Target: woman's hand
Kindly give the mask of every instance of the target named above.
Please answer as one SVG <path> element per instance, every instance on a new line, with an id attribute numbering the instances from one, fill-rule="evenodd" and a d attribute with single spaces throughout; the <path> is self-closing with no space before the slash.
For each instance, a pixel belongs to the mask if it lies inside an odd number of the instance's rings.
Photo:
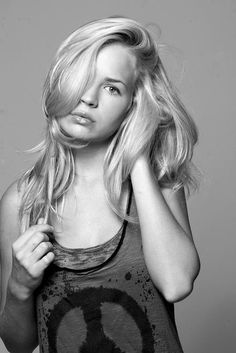
<path id="1" fill-rule="evenodd" d="M 8 283 L 8 288 L 14 296 L 21 300 L 25 300 L 29 298 L 37 287 L 40 285 L 43 277 L 44 271 L 54 259 L 54 254 L 52 251 L 52 245 L 47 234 L 45 234 L 53 231 L 53 227 L 47 224 L 42 224 L 43 220 L 41 217 L 38 221 L 37 225 L 32 226 L 25 231 L 12 245 L 12 271 Z"/>

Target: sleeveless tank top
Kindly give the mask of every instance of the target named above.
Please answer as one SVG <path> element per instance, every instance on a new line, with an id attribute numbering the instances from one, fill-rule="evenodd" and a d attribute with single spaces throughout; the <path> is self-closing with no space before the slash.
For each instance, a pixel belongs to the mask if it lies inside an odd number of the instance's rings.
<path id="1" fill-rule="evenodd" d="M 38 331 L 40 353 L 140 353 L 183 353 L 176 326 L 174 311 L 174 304 L 167 302 L 155 286 L 150 277 L 146 266 L 143 253 L 140 226 L 129 222 L 125 220 L 117 234 L 106 242 L 93 247 L 72 249 L 65 248 L 54 240 L 53 244 L 55 256 L 54 262 L 46 269 L 42 283 L 35 293 Z M 134 198 L 132 194 L 132 186 L 130 186 L 130 193 L 127 205 L 127 213 L 137 216 L 137 211 Z"/>

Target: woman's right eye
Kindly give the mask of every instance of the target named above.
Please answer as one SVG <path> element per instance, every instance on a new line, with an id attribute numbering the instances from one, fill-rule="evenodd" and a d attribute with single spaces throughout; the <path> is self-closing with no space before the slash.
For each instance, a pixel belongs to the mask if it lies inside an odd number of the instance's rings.
<path id="1" fill-rule="evenodd" d="M 109 93 L 112 95 L 120 94 L 120 93 L 119 89 L 115 87 L 110 85 L 107 85 L 103 88 L 107 89 L 108 88 Z"/>

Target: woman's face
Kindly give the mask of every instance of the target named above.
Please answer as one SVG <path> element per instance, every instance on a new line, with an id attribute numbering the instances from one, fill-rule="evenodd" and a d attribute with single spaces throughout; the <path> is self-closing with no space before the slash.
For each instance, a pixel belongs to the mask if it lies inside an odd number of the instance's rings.
<path id="1" fill-rule="evenodd" d="M 59 122 L 61 126 L 69 135 L 84 141 L 98 142 L 107 140 L 115 133 L 124 119 L 129 108 L 132 103 L 132 100 L 136 75 L 136 60 L 135 56 L 131 54 L 127 47 L 117 44 L 112 44 L 105 47 L 99 52 L 96 63 L 94 80 L 92 84 L 84 93 L 78 106 L 67 116 L 60 118 Z"/>

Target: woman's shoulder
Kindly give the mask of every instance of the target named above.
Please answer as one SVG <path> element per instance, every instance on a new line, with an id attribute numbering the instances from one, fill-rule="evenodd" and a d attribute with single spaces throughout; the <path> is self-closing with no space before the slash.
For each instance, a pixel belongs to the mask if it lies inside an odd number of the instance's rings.
<path id="1" fill-rule="evenodd" d="M 18 199 L 19 195 L 18 184 L 18 180 L 15 180 L 8 186 L 3 194 L 1 199 L 1 203 L 4 202 L 4 203 L 7 202 L 12 201 L 16 202 Z"/>
<path id="2" fill-rule="evenodd" d="M 20 188 L 19 183 L 19 182 L 20 181 L 16 180 L 9 185 L 3 194 L 1 200 L 0 199 L 1 212 L 2 210 L 4 211 L 9 210 L 12 212 L 16 211 L 18 208 L 20 204 L 23 192 L 24 187 L 22 185 Z"/>
<path id="3" fill-rule="evenodd" d="M 6 236 L 16 238 L 19 232 L 20 228 L 19 217 L 18 218 L 21 200 L 24 188 L 24 186 L 19 186 L 18 180 L 15 180 L 9 185 L 3 194 L 0 203 L 0 236 L 1 238 Z"/>

